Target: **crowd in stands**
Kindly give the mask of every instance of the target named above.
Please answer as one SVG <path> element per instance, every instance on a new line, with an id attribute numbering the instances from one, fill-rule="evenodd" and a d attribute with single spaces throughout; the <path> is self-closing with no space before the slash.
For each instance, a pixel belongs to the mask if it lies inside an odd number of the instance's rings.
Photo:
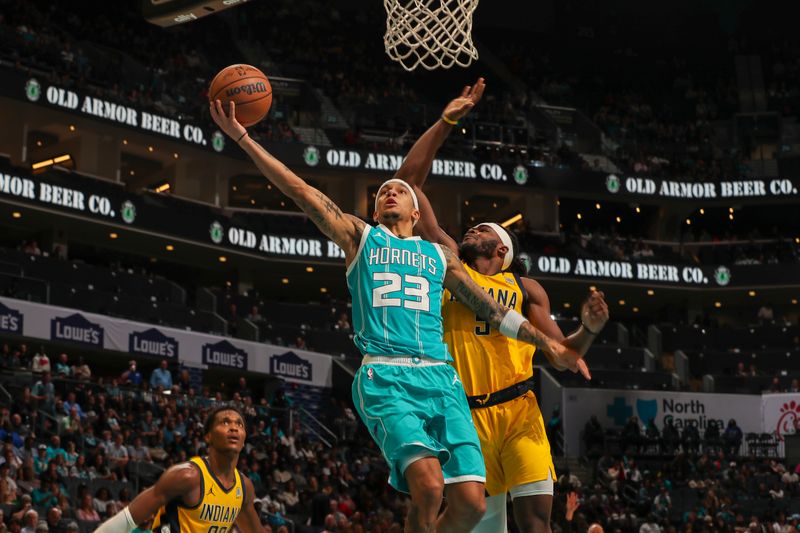
<path id="1" fill-rule="evenodd" d="M 380 44 L 386 15 L 379 4 L 331 6 L 319 0 L 273 2 L 268 9 L 245 5 L 232 12 L 229 24 L 215 16 L 164 31 L 145 22 L 134 8 L 118 9 L 113 20 L 92 2 L 67 7 L 54 4 L 45 7 L 16 0 L 3 0 L 0 21 L 0 56 L 22 68 L 38 68 L 51 73 L 51 80 L 68 87 L 89 88 L 101 96 L 193 120 L 208 120 L 204 103 L 208 81 L 227 60 L 219 41 L 235 42 L 235 37 L 259 47 L 275 74 L 307 79 L 335 102 L 351 128 L 334 141 L 350 146 L 403 147 L 439 115 L 441 103 L 453 92 L 442 83 L 425 83 L 388 60 Z M 796 109 L 798 81 L 795 45 L 786 39 L 755 50 L 715 30 L 666 55 L 649 45 L 648 38 L 620 43 L 610 28 L 578 28 L 572 51 L 566 51 L 560 41 L 513 31 L 476 30 L 483 42 L 526 88 L 511 90 L 499 76 L 493 80 L 493 87 L 477 111 L 482 118 L 508 125 L 525 125 L 525 112 L 543 103 L 580 108 L 607 136 L 606 151 L 623 170 L 637 174 L 679 176 L 687 180 L 704 181 L 752 173 L 749 162 L 756 145 L 721 143 L 714 122 L 732 117 L 738 107 L 738 93 L 733 74 L 734 56 L 739 53 L 763 53 L 770 103 L 788 115 Z M 294 141 L 293 117 L 281 117 L 257 127 L 255 133 L 269 140 Z M 581 164 L 559 143 L 532 157 L 552 166 Z M 371 128 L 395 133 L 391 138 L 376 138 L 368 133 Z M 122 68 L 126 73 L 125 80 L 116 75 Z M 704 53 L 692 57 L 700 47 Z"/>
<path id="2" fill-rule="evenodd" d="M 246 415 L 248 440 L 238 468 L 253 481 L 257 494 L 256 506 L 268 531 L 356 531 L 399 531 L 405 508 L 405 498 L 387 488 L 388 469 L 368 435 L 358 428 L 352 409 L 331 401 L 329 418 L 342 439 L 330 448 L 318 441 L 297 422 L 289 425 L 288 400 L 280 390 L 270 400 L 255 393 L 243 377 L 223 394 L 206 386 L 195 387 L 186 371 L 174 372 L 165 360 L 146 377 L 133 361 L 116 375 L 96 376 L 82 360 L 74 360 L 62 353 L 55 365 L 45 362 L 45 353 L 32 354 L 25 344 L 12 347 L 5 342 L 0 355 L 0 373 L 15 371 L 14 377 L 2 380 L 6 389 L 18 382 L 20 391 L 0 401 L 0 440 L 4 449 L 0 458 L 0 531 L 18 532 L 48 526 L 50 532 L 88 531 L 126 505 L 136 493 L 154 481 L 163 469 L 203 452 L 202 422 L 210 407 L 226 400 L 240 408 Z M 31 372 L 31 385 L 20 382 L 23 369 Z"/>
<path id="3" fill-rule="evenodd" d="M 747 451 L 742 444 L 751 437 L 745 436 L 734 420 L 729 420 L 724 430 L 711 421 L 702 434 L 695 425 L 688 425 L 679 431 L 670 421 L 660 430 L 651 419 L 644 427 L 636 417 L 631 417 L 621 432 L 614 436 L 618 447 L 615 455 L 611 453 L 613 444 L 595 416 L 587 422 L 583 432 L 583 445 L 593 469 L 592 483 L 586 486 L 568 472 L 561 475 L 556 487 L 562 497 L 555 498 L 556 508 L 562 505 L 567 518 L 558 520 L 564 531 L 583 531 L 592 521 L 624 531 L 637 530 L 643 533 L 666 531 L 742 531 L 787 533 L 794 530 L 800 519 L 800 465 L 786 463 L 777 458 L 773 442 L 749 443 Z M 569 504 L 567 494 L 576 490 L 582 498 Z"/>
<path id="4" fill-rule="evenodd" d="M 186 371 L 171 368 L 166 360 L 146 373 L 133 361 L 112 374 L 97 376 L 86 362 L 63 353 L 51 359 L 44 351 L 4 342 L 0 356 L 0 381 L 13 395 L 0 401 L 0 531 L 85 532 L 123 507 L 167 467 L 204 451 L 201 426 L 204 415 L 216 403 L 229 400 L 246 414 L 249 438 L 238 468 L 253 481 L 257 494 L 256 506 L 268 531 L 351 532 L 400 532 L 408 500 L 387 486 L 385 462 L 347 404 L 331 399 L 328 416 L 340 439 L 331 448 L 318 441 L 300 424 L 289 425 L 287 398 L 280 391 L 268 399 L 251 389 L 245 377 L 223 391 L 195 384 Z M 593 480 L 581 479 L 567 471 L 559 472 L 552 518 L 554 531 L 581 532 L 592 522 L 623 531 L 744 531 L 754 522 L 763 533 L 774 523 L 793 527 L 800 497 L 800 466 L 783 463 L 776 457 L 758 458 L 742 446 L 744 435 L 732 419 L 725 429 L 708 426 L 703 435 L 692 425 L 680 431 L 669 424 L 659 431 L 652 420 L 644 427 L 633 417 L 618 436 L 618 456 L 597 419 L 590 420 L 583 433 L 587 457 L 595 459 Z M 570 492 L 576 492 L 571 514 L 566 507 Z M 30 375 L 29 385 L 20 377 Z"/>
<path id="5" fill-rule="evenodd" d="M 703 265 L 758 265 L 793 264 L 800 261 L 800 245 L 791 237 L 782 236 L 778 233 L 763 236 L 754 230 L 743 236 L 728 231 L 720 235 L 711 233 L 706 228 L 695 234 L 687 234 L 680 241 L 664 242 L 652 241 L 646 234 L 646 228 L 641 226 L 629 233 L 619 225 L 608 225 L 574 222 L 561 228 L 557 236 L 547 236 L 528 231 L 522 226 L 517 233 L 522 249 L 530 253 L 549 255 L 563 255 L 579 258 L 604 259 L 618 261 L 669 262 Z"/>
<path id="6" fill-rule="evenodd" d="M 217 46 L 219 39 L 231 40 L 226 25 L 216 17 L 209 17 L 194 25 L 176 26 L 165 31 L 146 22 L 133 6 L 120 6 L 111 18 L 100 1 L 84 2 L 79 5 L 43 4 L 4 0 L 0 4 L 0 57 L 24 72 L 34 69 L 48 73 L 48 81 L 63 87 L 190 121 L 210 121 L 206 106 L 208 83 L 220 68 L 231 62 L 225 58 L 226 47 Z M 254 128 L 253 134 L 269 140 L 296 142 L 297 137 L 285 120 L 273 120 L 269 118 Z"/>

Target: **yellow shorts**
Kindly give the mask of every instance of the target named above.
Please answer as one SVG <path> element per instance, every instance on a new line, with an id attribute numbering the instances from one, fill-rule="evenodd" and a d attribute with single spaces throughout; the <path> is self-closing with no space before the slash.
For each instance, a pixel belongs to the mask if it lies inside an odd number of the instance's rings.
<path id="1" fill-rule="evenodd" d="M 479 437 L 486 468 L 486 491 L 492 496 L 507 492 L 513 487 L 525 484 L 546 480 L 549 472 L 555 481 L 556 476 L 542 415 L 533 391 L 528 391 L 526 394 L 510 401 L 490 407 L 470 410 Z"/>

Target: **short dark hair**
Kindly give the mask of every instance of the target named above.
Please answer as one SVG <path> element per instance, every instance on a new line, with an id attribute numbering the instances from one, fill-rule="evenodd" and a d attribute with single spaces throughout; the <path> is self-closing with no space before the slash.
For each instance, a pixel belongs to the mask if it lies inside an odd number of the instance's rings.
<path id="1" fill-rule="evenodd" d="M 207 416 L 203 427 L 204 431 L 204 436 L 210 433 L 214 426 L 216 417 L 218 413 L 225 411 L 233 411 L 237 413 L 241 417 L 244 422 L 245 418 L 241 410 L 236 406 L 232 404 L 220 404 L 213 409 Z"/>

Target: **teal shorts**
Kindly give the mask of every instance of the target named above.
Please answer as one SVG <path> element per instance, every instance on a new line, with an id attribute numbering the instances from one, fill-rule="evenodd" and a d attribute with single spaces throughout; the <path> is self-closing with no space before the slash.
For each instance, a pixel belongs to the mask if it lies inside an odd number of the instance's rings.
<path id="1" fill-rule="evenodd" d="M 472 481 L 485 483 L 485 467 L 478 437 L 472 419 L 463 387 L 454 368 L 447 364 L 419 366 L 420 358 L 412 358 L 405 364 L 368 363 L 362 365 L 357 372 L 352 387 L 353 400 L 357 410 L 390 467 L 390 484 L 397 490 L 408 493 L 409 489 L 404 473 L 407 467 L 416 460 L 426 456 L 437 457 L 442 467 L 445 484 Z"/>

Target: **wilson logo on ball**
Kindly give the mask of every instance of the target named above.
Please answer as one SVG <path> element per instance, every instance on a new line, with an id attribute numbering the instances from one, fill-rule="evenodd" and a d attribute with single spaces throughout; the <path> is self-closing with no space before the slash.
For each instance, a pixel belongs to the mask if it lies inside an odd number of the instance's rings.
<path id="1" fill-rule="evenodd" d="M 226 96 L 231 97 L 243 93 L 249 95 L 256 93 L 266 93 L 267 89 L 266 84 L 262 82 L 255 82 L 257 83 L 245 84 L 230 88 L 225 91 Z"/>

